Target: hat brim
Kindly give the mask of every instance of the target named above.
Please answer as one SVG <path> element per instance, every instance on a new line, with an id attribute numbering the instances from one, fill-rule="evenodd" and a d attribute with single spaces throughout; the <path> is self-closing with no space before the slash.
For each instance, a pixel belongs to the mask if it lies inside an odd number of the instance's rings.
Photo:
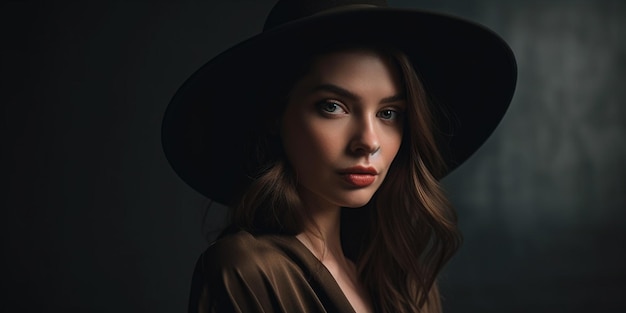
<path id="1" fill-rule="evenodd" d="M 431 99 L 449 113 L 437 127 L 448 136 L 447 148 L 443 149 L 449 173 L 474 154 L 492 133 L 503 117 L 513 96 L 517 75 L 515 59 L 510 47 L 494 32 L 478 24 L 451 16 L 423 11 L 386 8 L 378 8 L 335 12 L 301 19 L 261 33 L 225 51 L 209 61 L 186 80 L 173 97 L 165 113 L 162 125 L 162 144 L 167 159 L 179 177 L 196 190 L 216 202 L 229 204 L 249 179 L 244 168 L 246 154 L 244 137 L 249 134 L 251 127 L 258 127 L 258 119 L 281 79 L 283 72 L 305 52 L 327 44 L 345 41 L 366 40 L 386 42 L 401 50 L 411 59 L 422 80 Z"/>

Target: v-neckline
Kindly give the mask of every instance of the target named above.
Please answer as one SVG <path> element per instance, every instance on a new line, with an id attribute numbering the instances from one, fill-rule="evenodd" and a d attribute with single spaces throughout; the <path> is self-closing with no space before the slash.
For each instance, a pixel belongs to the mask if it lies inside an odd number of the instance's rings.
<path id="1" fill-rule="evenodd" d="M 312 269 L 320 269 L 317 271 L 311 270 L 311 274 L 317 277 L 317 280 L 329 290 L 328 295 L 334 303 L 341 307 L 341 312 L 351 312 L 356 313 L 354 308 L 339 285 L 337 281 L 330 271 L 299 239 L 294 236 L 278 236 L 281 238 L 286 239 L 294 244 L 290 245 L 294 247 L 303 259 L 302 260 L 307 263 L 306 265 Z"/>

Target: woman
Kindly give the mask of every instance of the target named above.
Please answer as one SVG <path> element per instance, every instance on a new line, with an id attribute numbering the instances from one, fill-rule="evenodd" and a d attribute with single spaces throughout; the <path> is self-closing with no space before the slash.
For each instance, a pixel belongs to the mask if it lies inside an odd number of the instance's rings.
<path id="1" fill-rule="evenodd" d="M 202 255 L 195 268 L 189 312 L 441 312 L 435 276 L 458 248 L 460 240 L 454 214 L 437 181 L 469 157 L 487 138 L 503 116 L 515 88 L 515 63 L 510 49 L 498 36 L 478 25 L 450 17 L 425 12 L 388 9 L 382 1 L 283 1 L 274 6 L 262 33 L 216 57 L 199 70 L 179 90 L 168 107 L 163 126 L 163 142 L 167 158 L 182 179 L 213 200 L 230 205 L 233 211 L 231 225 Z"/>

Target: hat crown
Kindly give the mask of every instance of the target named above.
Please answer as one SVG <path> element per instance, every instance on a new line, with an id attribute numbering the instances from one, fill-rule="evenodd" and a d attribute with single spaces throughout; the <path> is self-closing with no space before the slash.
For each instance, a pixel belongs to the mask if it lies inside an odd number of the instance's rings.
<path id="1" fill-rule="evenodd" d="M 387 7 L 387 0 L 279 0 L 274 6 L 270 12 L 265 22 L 263 29 L 265 31 L 295 20 L 322 13 L 336 10 L 363 7 Z"/>

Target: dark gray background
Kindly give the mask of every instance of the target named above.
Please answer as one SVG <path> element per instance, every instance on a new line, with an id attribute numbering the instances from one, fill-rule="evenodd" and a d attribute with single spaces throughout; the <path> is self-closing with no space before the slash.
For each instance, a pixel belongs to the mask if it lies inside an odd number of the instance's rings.
<path id="1" fill-rule="evenodd" d="M 273 0 L 179 2 L 127 2 L 109 1 L 44 4 L 26 1 L 4 2 L 0 5 L 1 74 L 2 203 L 2 312 L 185 312 L 193 263 L 206 245 L 202 235 L 201 216 L 207 201 L 188 187 L 172 172 L 162 154 L 159 138 L 160 121 L 167 102 L 184 79 L 212 56 L 259 31 Z M 392 6 L 433 9 L 466 17 L 491 27 L 511 44 L 519 63 L 519 84 L 510 111 L 489 141 L 470 161 L 443 181 L 458 211 L 466 242 L 441 277 L 447 312 L 617 312 L 626 310 L 625 221 L 626 193 L 626 1 L 499 1 L 493 0 L 389 1 Z M 224 118 L 236 121 L 237 109 L 226 107 Z"/>

